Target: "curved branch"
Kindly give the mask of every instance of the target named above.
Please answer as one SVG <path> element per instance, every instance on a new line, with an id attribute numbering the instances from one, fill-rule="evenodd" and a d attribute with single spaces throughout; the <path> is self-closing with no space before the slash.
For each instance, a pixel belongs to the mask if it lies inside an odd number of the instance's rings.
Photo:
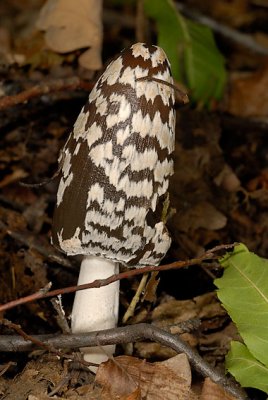
<path id="1" fill-rule="evenodd" d="M 30 341 L 26 341 L 20 336 L 0 336 L 0 351 L 31 351 L 36 348 L 36 343 L 41 340 L 45 346 L 51 346 L 55 348 L 59 348 L 76 349 L 80 347 L 99 346 L 111 344 L 121 344 L 138 341 L 146 339 L 157 342 L 174 350 L 178 353 L 185 353 L 187 356 L 193 368 L 205 377 L 209 377 L 211 380 L 220 385 L 228 392 L 240 400 L 245 400 L 246 398 L 244 391 L 230 380 L 203 360 L 201 356 L 179 337 L 171 334 L 160 328 L 146 323 L 145 323 L 101 331 L 78 334 L 62 335 L 33 335 L 34 342 Z"/>

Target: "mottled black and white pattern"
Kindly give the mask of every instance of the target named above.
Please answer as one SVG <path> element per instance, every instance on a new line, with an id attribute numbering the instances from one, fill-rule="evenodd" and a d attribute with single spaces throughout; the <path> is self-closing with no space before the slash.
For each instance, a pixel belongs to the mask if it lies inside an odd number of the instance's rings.
<path id="1" fill-rule="evenodd" d="M 69 255 L 82 254 L 92 254 L 137 267 L 144 265 L 157 265 L 167 252 L 171 241 L 167 230 L 161 219 L 161 210 L 163 198 L 168 188 L 169 178 L 173 171 L 173 163 L 171 155 L 174 149 L 175 116 L 174 107 L 174 89 L 163 82 L 173 83 L 168 60 L 163 50 L 158 47 L 138 43 L 120 53 L 119 57 L 110 63 L 94 87 L 74 126 L 73 130 L 62 152 L 61 158 L 62 168 L 53 223 L 52 239 L 53 244 Z M 164 83 L 153 81 L 151 77 L 159 79 Z M 136 80 L 145 77 L 149 79 Z"/>

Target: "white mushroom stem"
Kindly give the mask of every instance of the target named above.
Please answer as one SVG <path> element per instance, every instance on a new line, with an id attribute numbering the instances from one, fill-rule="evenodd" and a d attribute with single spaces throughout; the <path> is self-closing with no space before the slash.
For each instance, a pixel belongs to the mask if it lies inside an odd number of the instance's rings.
<path id="1" fill-rule="evenodd" d="M 119 280 L 113 283 L 99 288 L 87 289 L 76 292 L 72 313 L 72 333 L 78 333 L 96 331 L 116 327 L 118 320 L 119 298 Z M 119 272 L 119 264 L 103 258 L 92 256 L 85 256 L 82 260 L 78 282 L 78 285 L 89 283 L 97 279 L 104 279 Z M 115 352 L 115 345 L 108 345 L 101 347 L 87 347 L 80 349 L 84 354 L 84 358 L 86 361 L 99 364 L 107 360 Z M 96 367 L 89 367 L 94 372 L 96 372 Z"/>

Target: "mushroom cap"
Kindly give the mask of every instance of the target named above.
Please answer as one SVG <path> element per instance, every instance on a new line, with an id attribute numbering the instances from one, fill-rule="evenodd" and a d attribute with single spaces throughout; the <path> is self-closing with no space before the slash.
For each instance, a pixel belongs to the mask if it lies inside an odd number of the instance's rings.
<path id="1" fill-rule="evenodd" d="M 81 111 L 60 156 L 61 174 L 52 226 L 52 243 L 68 255 L 94 255 L 106 258 L 129 266 L 158 265 L 170 246 L 171 240 L 161 217 L 163 200 L 168 188 L 169 178 L 173 171 L 172 153 L 174 149 L 175 116 L 174 105 L 174 89 L 164 83 L 173 84 L 168 60 L 163 50 L 156 46 L 138 43 L 125 50 L 109 64 L 96 83 L 86 104 Z"/>

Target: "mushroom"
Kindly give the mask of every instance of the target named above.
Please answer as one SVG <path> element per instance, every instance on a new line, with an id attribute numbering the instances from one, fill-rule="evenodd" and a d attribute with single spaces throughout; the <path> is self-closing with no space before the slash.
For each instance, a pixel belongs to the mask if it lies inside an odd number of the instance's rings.
<path id="1" fill-rule="evenodd" d="M 125 266 L 138 268 L 147 265 L 158 265 L 170 246 L 171 240 L 161 216 L 170 176 L 173 172 L 172 153 L 174 149 L 175 116 L 174 105 L 174 89 L 168 60 L 163 50 L 156 46 L 137 43 L 122 52 L 115 60 L 110 63 L 95 85 L 86 104 L 81 111 L 60 156 L 61 176 L 57 194 L 57 201 L 54 213 L 52 231 L 52 241 L 55 246 L 68 255 L 83 255 L 78 284 L 82 284 L 105 278 L 118 272 L 120 263 Z M 83 290 L 76 292 L 72 313 L 72 333 L 93 331 L 116 327 L 118 319 L 119 291 L 119 281 L 100 288 Z M 94 363 L 99 363 L 106 360 L 108 356 L 114 353 L 114 346 L 106 346 L 102 348 L 83 348 L 84 359 Z"/>

